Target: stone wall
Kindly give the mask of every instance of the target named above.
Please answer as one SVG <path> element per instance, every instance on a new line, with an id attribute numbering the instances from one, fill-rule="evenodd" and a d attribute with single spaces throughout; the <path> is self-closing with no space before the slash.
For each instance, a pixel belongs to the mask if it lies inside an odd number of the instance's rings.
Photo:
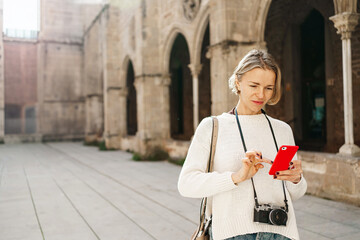
<path id="1" fill-rule="evenodd" d="M 94 6 L 90 6 L 92 11 L 97 10 L 97 14 L 93 16 L 93 21 L 86 20 L 88 25 L 84 35 L 84 51 L 83 55 L 84 67 L 83 71 L 84 89 L 86 105 L 85 110 L 86 108 L 85 140 L 87 142 L 100 141 L 103 135 L 104 125 L 104 116 L 103 93 L 104 66 L 103 51 L 103 27 L 101 24 L 100 20 L 104 11 Z M 84 11 L 84 17 L 89 15 L 90 13 Z"/>
<path id="2" fill-rule="evenodd" d="M 61 0 L 41 0 L 41 19 L 38 50 L 38 90 L 39 112 L 38 128 L 44 140 L 71 139 L 81 139 L 84 137 L 85 113 L 85 93 L 84 93 L 82 72 L 83 66 L 83 24 L 81 14 L 81 8 L 82 6 L 70 0 L 65 1 Z"/>
<path id="3" fill-rule="evenodd" d="M 133 57 L 129 57 L 128 52 L 122 52 L 120 49 L 124 40 L 121 36 L 122 31 L 128 32 L 130 27 L 126 28 L 123 28 L 125 22 L 129 22 L 131 18 L 127 19 L 125 16 L 132 13 L 132 11 L 126 11 L 133 2 L 127 1 L 112 0 L 102 16 L 100 20 L 103 27 L 104 28 L 102 34 L 103 38 L 104 74 L 104 87 L 103 91 L 104 97 L 104 136 L 106 144 L 109 148 L 120 148 L 121 142 L 121 136 L 126 135 L 126 98 L 127 94 L 126 83 L 126 71 L 129 61 L 133 60 Z M 129 148 L 123 148 L 124 150 L 129 149 L 137 149 L 139 144 L 137 143 L 131 143 Z M 129 49 L 133 50 L 133 44 L 130 40 L 128 47 Z M 125 7 L 125 11 L 121 11 L 121 7 Z M 123 12 L 125 17 L 121 17 Z"/>
<path id="4" fill-rule="evenodd" d="M 307 193 L 313 195 L 335 200 L 339 200 L 360 206 L 360 158 L 348 157 L 326 153 L 310 152 L 299 151 L 298 158 L 302 160 L 302 165 L 304 172 L 304 176 L 308 183 Z"/>

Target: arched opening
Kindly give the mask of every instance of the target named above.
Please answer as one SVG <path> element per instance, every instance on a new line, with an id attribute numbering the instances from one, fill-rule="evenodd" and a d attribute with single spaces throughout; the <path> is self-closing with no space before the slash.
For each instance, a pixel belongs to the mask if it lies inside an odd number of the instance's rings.
<path id="1" fill-rule="evenodd" d="M 170 95 L 170 115 L 171 137 L 178 140 L 189 140 L 193 134 L 193 105 L 192 82 L 192 76 L 188 66 L 190 63 L 190 57 L 187 42 L 182 34 L 178 34 L 174 42 L 171 52 L 170 57 L 169 72 L 171 76 Z"/>
<path id="2" fill-rule="evenodd" d="M 135 135 L 137 131 L 137 111 L 136 94 L 136 90 L 134 84 L 135 76 L 133 66 L 131 61 L 129 61 L 126 78 L 126 86 L 128 90 L 128 92 L 126 102 L 127 123 L 127 134 L 130 135 Z"/>
<path id="3" fill-rule="evenodd" d="M 267 108 L 268 112 L 273 116 L 281 119 L 290 124 L 293 130 L 296 143 L 302 150 L 319 151 L 329 151 L 330 142 L 327 129 L 334 128 L 333 123 L 327 127 L 328 121 L 332 119 L 328 112 L 330 108 L 334 108 L 334 104 L 329 105 L 327 98 L 331 100 L 335 96 L 331 90 L 332 86 L 326 86 L 326 79 L 332 79 L 334 75 L 332 55 L 333 48 L 329 35 L 335 34 L 335 30 L 328 29 L 329 21 L 325 22 L 325 19 L 333 13 L 325 8 L 326 3 L 316 5 L 316 8 L 308 4 L 301 4 L 296 1 L 279 0 L 271 3 L 267 17 L 265 32 L 265 40 L 267 44 L 268 50 L 275 58 L 279 64 L 282 71 L 282 82 L 283 92 L 281 100 L 277 105 Z M 317 10 L 321 9 L 321 13 Z"/>
<path id="4" fill-rule="evenodd" d="M 299 142 L 305 150 L 322 150 L 322 149 L 326 143 L 326 115 L 325 111 L 326 97 L 325 72 L 325 63 L 324 20 L 321 14 L 317 10 L 312 10 L 305 20 L 300 26 L 300 34 L 301 42 L 300 46 L 301 58 L 301 89 L 302 117 L 301 122 L 303 131 Z"/>
<path id="5" fill-rule="evenodd" d="M 201 71 L 199 75 L 199 121 L 200 121 L 204 118 L 211 115 L 211 91 L 210 68 L 210 59 L 206 57 L 206 54 L 208 50 L 208 48 L 210 44 L 210 31 L 209 24 L 208 24 L 205 31 L 202 43 L 200 60 L 202 67 Z"/>

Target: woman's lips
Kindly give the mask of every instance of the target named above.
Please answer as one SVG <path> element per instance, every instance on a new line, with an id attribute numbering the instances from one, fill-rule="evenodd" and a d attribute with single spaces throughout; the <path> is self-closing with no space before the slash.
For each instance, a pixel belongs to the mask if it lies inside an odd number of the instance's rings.
<path id="1" fill-rule="evenodd" d="M 262 105 L 263 103 L 263 101 L 251 101 L 258 105 Z"/>

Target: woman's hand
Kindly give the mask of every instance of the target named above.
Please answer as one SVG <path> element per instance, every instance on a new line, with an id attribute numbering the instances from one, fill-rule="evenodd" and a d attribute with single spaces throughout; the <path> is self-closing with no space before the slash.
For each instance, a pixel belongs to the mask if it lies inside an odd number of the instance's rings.
<path id="1" fill-rule="evenodd" d="M 261 163 L 267 163 L 272 164 L 271 160 L 262 157 L 262 153 L 257 151 L 247 151 L 244 158 L 242 160 L 242 166 L 240 170 L 239 171 L 232 174 L 232 179 L 235 184 L 236 184 L 251 178 L 252 177 L 258 172 L 258 170 L 264 167 Z"/>
<path id="2" fill-rule="evenodd" d="M 290 162 L 289 170 L 275 172 L 274 179 L 290 181 L 296 184 L 301 180 L 301 175 L 303 172 L 301 164 L 301 160 L 292 160 L 294 161 Z"/>

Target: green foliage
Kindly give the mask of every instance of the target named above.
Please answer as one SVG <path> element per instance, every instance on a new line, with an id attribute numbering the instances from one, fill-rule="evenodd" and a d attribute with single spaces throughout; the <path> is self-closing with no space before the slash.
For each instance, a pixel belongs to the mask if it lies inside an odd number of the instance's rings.
<path id="1" fill-rule="evenodd" d="M 146 156 L 146 159 L 150 161 L 159 161 L 168 159 L 169 157 L 168 153 L 161 148 L 159 147 L 154 147 L 151 152 Z"/>
<path id="2" fill-rule="evenodd" d="M 185 162 L 185 158 L 171 158 L 170 157 L 169 162 L 180 166 L 183 166 L 184 162 Z"/>
<path id="3" fill-rule="evenodd" d="M 85 146 L 94 146 L 98 147 L 99 146 L 99 142 L 96 140 L 90 142 L 84 141 L 83 144 Z"/>
<path id="4" fill-rule="evenodd" d="M 168 153 L 161 148 L 159 147 L 154 147 L 154 148 L 150 150 L 148 154 L 144 155 L 143 155 L 139 153 L 133 153 L 133 155 L 132 159 L 136 161 L 158 161 L 167 160 L 169 157 Z"/>
<path id="5" fill-rule="evenodd" d="M 133 153 L 132 160 L 137 161 L 141 161 L 142 159 L 141 155 L 138 153 Z"/>
<path id="6" fill-rule="evenodd" d="M 100 151 L 106 151 L 107 149 L 105 141 L 101 141 L 98 146 Z"/>
<path id="7" fill-rule="evenodd" d="M 107 148 L 106 145 L 105 141 L 101 141 L 98 145 L 100 151 L 108 151 L 117 150 L 113 148 Z"/>

